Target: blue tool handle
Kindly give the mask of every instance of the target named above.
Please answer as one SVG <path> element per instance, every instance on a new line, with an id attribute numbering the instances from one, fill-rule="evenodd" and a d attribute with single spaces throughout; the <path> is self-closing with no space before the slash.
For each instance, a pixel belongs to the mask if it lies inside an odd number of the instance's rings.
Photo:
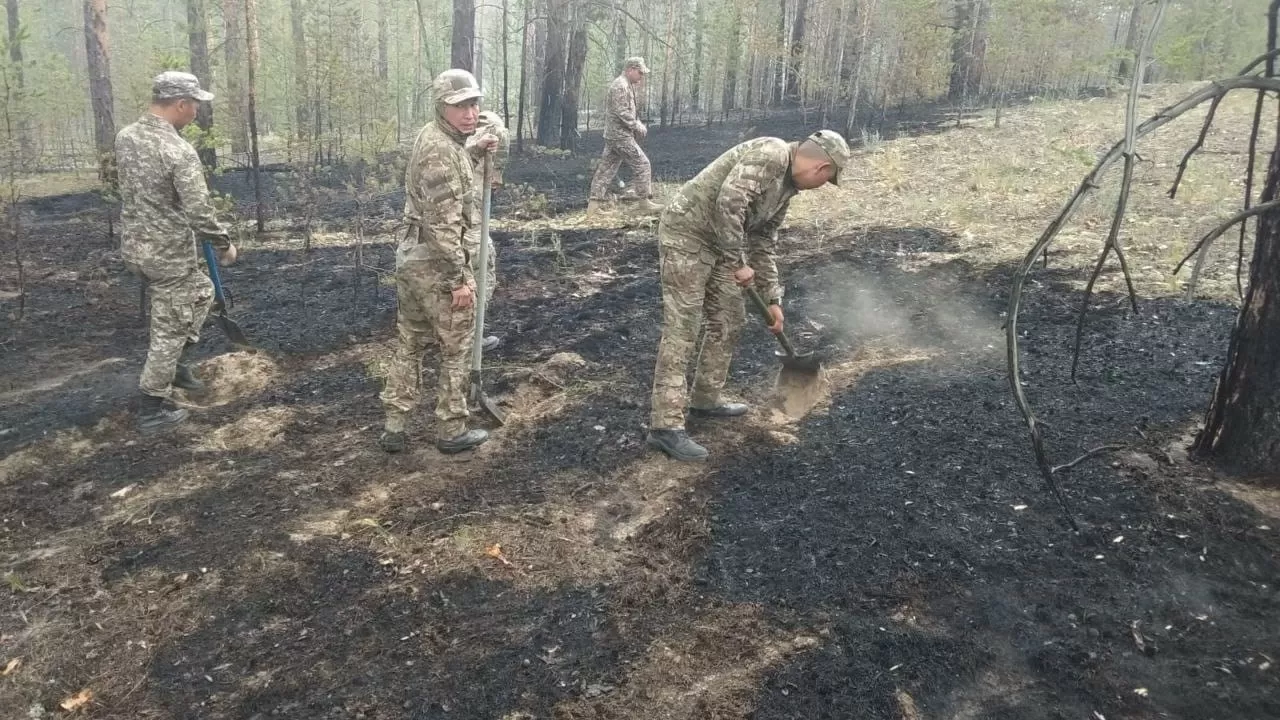
<path id="1" fill-rule="evenodd" d="M 215 295 L 215 303 L 219 306 L 225 308 L 225 299 L 216 256 L 214 249 L 210 241 L 206 240 L 202 242 L 203 255 L 207 265 L 210 278 L 214 287 Z"/>

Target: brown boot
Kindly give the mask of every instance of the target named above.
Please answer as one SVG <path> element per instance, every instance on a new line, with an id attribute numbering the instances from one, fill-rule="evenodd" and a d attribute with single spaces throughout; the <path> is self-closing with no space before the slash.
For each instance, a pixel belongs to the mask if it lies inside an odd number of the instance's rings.
<path id="1" fill-rule="evenodd" d="M 628 210 L 635 214 L 646 216 L 659 215 L 663 209 L 663 206 L 653 202 L 651 199 L 645 198 L 644 199 L 634 200 L 627 203 Z"/>

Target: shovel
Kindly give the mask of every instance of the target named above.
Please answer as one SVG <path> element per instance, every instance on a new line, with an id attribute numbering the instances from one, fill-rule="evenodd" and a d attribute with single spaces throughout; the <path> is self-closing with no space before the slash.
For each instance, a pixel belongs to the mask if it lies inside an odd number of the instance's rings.
<path id="1" fill-rule="evenodd" d="M 473 335 L 472 362 L 470 377 L 469 401 L 483 410 L 500 426 L 505 424 L 505 415 L 484 392 L 481 379 L 482 355 L 487 300 L 489 237 L 489 220 L 491 204 L 492 182 L 492 156 L 486 152 L 484 159 L 483 185 L 483 197 L 478 264 L 475 274 L 477 287 L 475 327 Z"/>
<path id="2" fill-rule="evenodd" d="M 247 350 L 255 350 L 237 323 L 226 315 L 227 304 L 225 293 L 221 282 L 217 259 L 212 243 L 206 240 L 202 242 L 203 255 L 206 262 L 215 293 L 215 301 L 211 309 L 218 324 L 231 343 Z"/>
<path id="3" fill-rule="evenodd" d="M 780 353 L 782 367 L 777 380 L 777 387 L 784 412 L 794 417 L 802 416 L 816 404 L 821 395 L 821 387 L 822 367 L 820 358 L 812 352 L 801 354 L 797 353 L 788 337 L 783 333 L 776 333 L 776 337 L 782 349 Z M 754 287 L 744 288 L 758 313 L 768 324 L 772 324 L 773 318 L 766 303 Z"/>

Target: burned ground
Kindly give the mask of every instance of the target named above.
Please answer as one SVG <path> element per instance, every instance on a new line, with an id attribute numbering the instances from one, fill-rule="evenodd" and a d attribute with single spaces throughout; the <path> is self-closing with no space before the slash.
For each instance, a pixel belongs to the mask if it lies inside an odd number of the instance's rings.
<path id="1" fill-rule="evenodd" d="M 378 450 L 380 368 L 391 338 L 395 297 L 378 271 L 357 273 L 349 240 L 320 241 L 305 255 L 294 233 L 253 244 L 224 278 L 237 294 L 236 316 L 264 351 L 235 353 L 210 325 L 199 370 L 215 387 L 185 427 L 162 439 L 137 436 L 126 408 L 146 344 L 134 281 L 110 263 L 102 216 L 83 198 L 56 198 L 32 206 L 32 288 L 26 320 L 4 330 L 0 483 L 6 591 L 0 602 L 0 663 L 21 660 L 0 682 L 3 716 L 27 716 L 87 687 L 95 695 L 87 715 L 105 718 L 1187 718 L 1256 718 L 1277 716 L 1277 513 L 1181 455 L 1186 435 L 1206 401 L 1235 313 L 1229 302 L 1145 297 L 1135 318 L 1120 295 L 1104 291 L 1090 318 L 1078 384 L 1067 377 L 1082 268 L 1055 260 L 1040 272 L 1023 317 L 1025 380 L 1061 462 L 1104 443 L 1127 447 L 1078 464 L 1060 479 L 1083 532 L 1071 533 L 1042 486 L 1006 382 L 1001 325 L 1012 265 L 985 256 L 952 229 L 919 223 L 867 224 L 833 234 L 799 222 L 783 234 L 789 324 L 801 346 L 828 349 L 830 397 L 798 423 L 765 408 L 775 362 L 771 339 L 750 319 L 729 385 L 760 408 L 744 422 L 691 424 L 714 454 L 706 465 L 677 465 L 644 450 L 643 437 L 660 312 L 653 227 L 578 222 L 502 223 L 493 327 L 506 341 L 486 364 L 487 383 L 512 411 L 512 422 L 475 455 L 445 459 L 428 446 L 430 409 L 420 412 L 411 453 L 390 459 Z M 685 178 L 729 141 L 715 128 L 656 133 L 651 142 L 659 172 Z M 570 209 L 587 182 L 556 166 L 586 160 L 516 160 L 508 183 L 564 186 L 551 205 Z M 370 236 L 364 264 L 391 267 L 390 235 Z"/>

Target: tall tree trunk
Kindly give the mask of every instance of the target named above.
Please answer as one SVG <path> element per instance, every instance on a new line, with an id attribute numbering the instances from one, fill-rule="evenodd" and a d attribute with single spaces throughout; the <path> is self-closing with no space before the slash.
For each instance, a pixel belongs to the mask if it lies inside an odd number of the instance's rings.
<path id="1" fill-rule="evenodd" d="M 1124 82 L 1129 79 L 1141 36 L 1141 31 L 1143 23 L 1142 13 L 1143 5 L 1149 0 L 1135 0 L 1129 17 L 1124 52 L 1119 62 L 1117 70 L 1118 81 Z"/>
<path id="2" fill-rule="evenodd" d="M 248 58 L 247 69 L 247 116 L 250 139 L 251 165 L 254 183 L 256 207 L 256 226 L 259 233 L 265 231 L 265 211 L 262 187 L 259 148 L 259 139 L 256 109 L 257 98 L 256 85 L 256 74 L 259 57 L 259 45 L 257 21 L 257 0 L 244 0 Z"/>
<path id="3" fill-rule="evenodd" d="M 705 0 L 696 0 L 694 18 L 695 28 L 694 51 L 692 75 L 690 89 L 690 104 L 694 111 L 700 110 L 701 100 L 701 84 L 703 69 L 705 10 L 704 9 Z"/>
<path id="4" fill-rule="evenodd" d="M 1201 456 L 1212 456 L 1230 470 L 1260 475 L 1268 485 L 1280 487 L 1280 375 L 1280 213 L 1273 209 L 1260 216 L 1257 226 L 1249 282 L 1229 345 L 1226 361 L 1216 384 L 1205 418 L 1205 426 L 1196 438 L 1192 451 Z M 1280 132 L 1276 132 L 1259 205 L 1275 201 L 1280 195 Z M 1273 0 L 1268 11 L 1268 47 L 1275 48 L 1280 0 Z M 1269 59 L 1266 65 L 1266 77 L 1276 77 L 1275 59 Z M 1280 131 L 1279 116 L 1276 130 Z"/>
<path id="5" fill-rule="evenodd" d="M 624 13 L 618 12 L 615 18 L 614 33 L 613 41 L 614 47 L 614 59 L 615 71 L 621 71 L 623 65 L 628 55 L 628 18 Z"/>
<path id="6" fill-rule="evenodd" d="M 377 77 L 384 83 L 389 79 L 389 63 L 388 4 L 389 0 L 378 0 L 377 28 L 378 46 Z"/>
<path id="7" fill-rule="evenodd" d="M 115 132 L 113 95 L 110 71 L 109 37 L 106 23 L 107 9 L 106 0 L 83 0 L 84 27 L 90 96 L 93 111 L 95 143 L 99 158 L 100 177 L 105 183 L 114 186 L 116 176 L 113 155 Z"/>
<path id="8" fill-rule="evenodd" d="M 959 102 L 977 93 L 981 84 L 987 41 L 987 19 L 989 15 L 989 0 L 959 0 L 956 4 L 956 14 L 951 51 L 952 65 L 949 80 L 948 99 L 953 102 Z"/>
<path id="9" fill-rule="evenodd" d="M 570 40 L 566 67 L 560 135 L 560 149 L 573 151 L 576 147 L 580 93 L 587 58 L 588 44 L 588 33 L 584 8 L 578 8 L 575 12 L 574 25 Z"/>
<path id="10" fill-rule="evenodd" d="M 304 0 L 290 0 L 292 38 L 294 57 L 294 90 L 296 94 L 295 116 L 296 120 L 295 134 L 298 139 L 305 142 L 310 133 L 311 82 L 306 41 Z"/>
<path id="11" fill-rule="evenodd" d="M 247 127 L 245 117 L 245 101 L 242 80 L 244 69 L 243 53 L 245 45 L 245 40 L 242 28 L 244 17 L 242 4 L 246 0 L 223 0 L 225 66 L 226 86 L 224 94 L 230 120 L 227 124 L 230 129 L 229 133 L 234 153 L 244 153 L 249 145 Z"/>
<path id="12" fill-rule="evenodd" d="M 666 35 L 667 42 L 665 49 L 662 73 L 659 118 L 659 125 L 664 126 L 668 123 L 669 100 L 669 81 L 674 71 L 673 53 L 675 34 L 676 3 L 672 2 L 668 6 L 667 28 Z"/>
<path id="13" fill-rule="evenodd" d="M 475 0 L 453 0 L 453 5 L 451 41 L 451 68 L 460 68 L 470 71 L 474 70 L 475 7 Z"/>
<path id="14" fill-rule="evenodd" d="M 517 106 L 516 138 L 517 152 L 523 153 L 524 149 L 525 114 L 527 90 L 527 70 L 530 60 L 528 54 L 528 44 L 529 36 L 532 31 L 531 24 L 531 8 L 532 0 L 523 0 L 523 18 L 521 44 L 521 52 Z"/>
<path id="15" fill-rule="evenodd" d="M 501 33 L 502 55 L 502 102 L 504 122 L 510 125 L 511 119 L 509 104 L 509 88 L 508 84 L 509 68 L 509 0 L 502 0 L 502 26 Z"/>
<path id="16" fill-rule="evenodd" d="M 775 53 L 776 63 L 773 76 L 773 96 L 771 104 L 775 107 L 781 107 L 784 96 L 786 76 L 784 61 L 787 41 L 786 32 L 787 8 L 787 0 L 779 0 L 779 13 L 776 37 L 776 48 Z"/>
<path id="17" fill-rule="evenodd" d="M 546 42 L 537 126 L 537 144 L 549 147 L 558 140 L 558 133 L 562 119 L 562 107 L 568 37 L 567 18 L 567 2 L 563 0 L 547 0 L 546 27 Z"/>
<path id="18" fill-rule="evenodd" d="M 417 23 L 415 27 L 415 60 L 412 111 L 413 119 L 415 124 L 422 124 L 425 119 L 425 93 L 427 92 L 423 70 L 424 62 L 424 46 L 427 37 L 423 4 L 423 0 L 414 0 L 417 11 Z"/>
<path id="19" fill-rule="evenodd" d="M 734 4 L 731 11 L 729 34 L 729 41 L 726 48 L 726 65 L 725 82 L 722 100 L 722 111 L 727 112 L 737 107 L 737 95 L 739 71 L 742 57 L 741 40 L 742 21 L 740 9 Z"/>
<path id="20" fill-rule="evenodd" d="M 207 89 L 212 88 L 212 77 L 208 52 L 208 39 L 204 0 L 187 0 L 188 30 L 191 72 L 200 79 L 202 86 Z M 207 138 L 213 124 L 213 104 L 205 102 L 200 105 L 195 122 Z M 211 142 L 201 142 L 198 151 L 202 164 L 209 169 L 216 168 L 216 149 Z"/>
<path id="21" fill-rule="evenodd" d="M 28 166 L 34 158 L 36 154 L 32 139 L 32 134 L 25 89 L 25 74 L 21 26 L 19 13 L 18 0 L 6 0 L 9 59 L 14 71 L 15 81 L 13 97 L 19 100 L 16 121 L 16 132 L 20 164 L 24 167 Z"/>
<path id="22" fill-rule="evenodd" d="M 796 13 L 792 28 L 790 50 L 790 59 L 786 67 L 786 81 L 785 100 L 787 105 L 793 107 L 798 106 L 801 101 L 801 72 L 805 49 L 804 44 L 805 38 L 808 0 L 797 0 L 796 7 Z"/>

